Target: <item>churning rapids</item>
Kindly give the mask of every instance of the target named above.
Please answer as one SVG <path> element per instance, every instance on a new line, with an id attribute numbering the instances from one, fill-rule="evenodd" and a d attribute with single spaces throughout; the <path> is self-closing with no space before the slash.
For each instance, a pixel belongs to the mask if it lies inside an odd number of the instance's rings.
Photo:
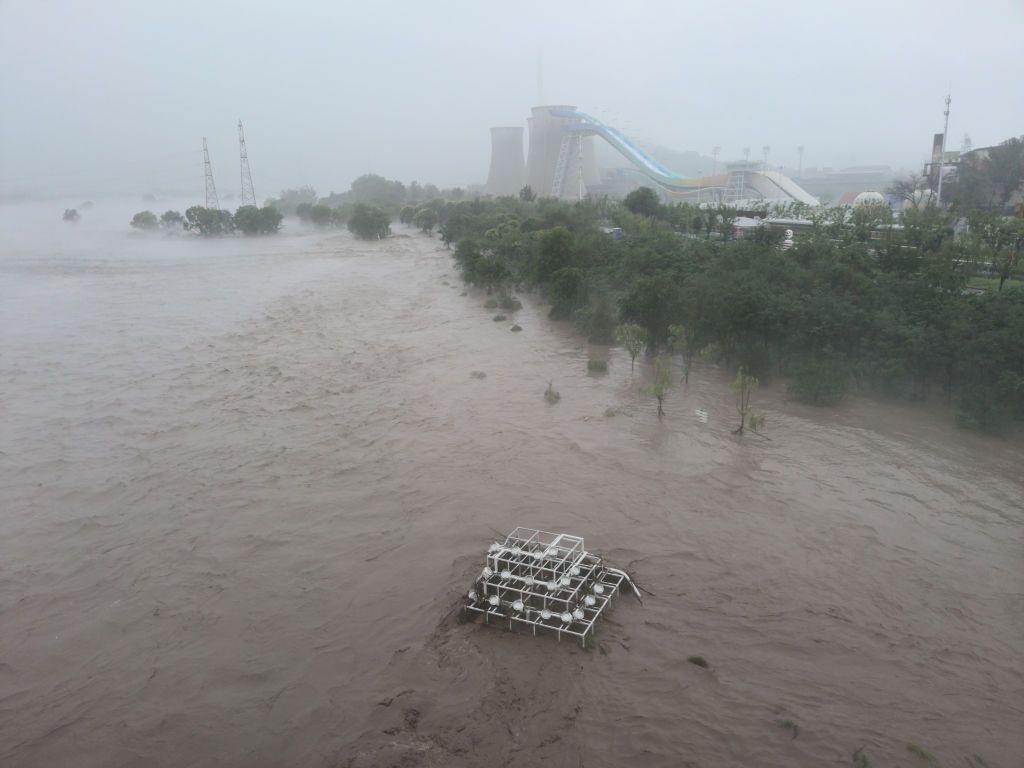
<path id="1" fill-rule="evenodd" d="M 768 439 L 732 436 L 736 417 L 726 373 L 704 364 L 669 396 L 663 423 L 642 390 L 650 368 L 612 349 L 608 376 L 588 376 L 586 344 L 533 301 L 506 322 L 495 322 L 477 292 L 464 294 L 450 255 L 433 239 L 401 229 L 387 242 L 359 243 L 346 234 L 284 233 L 274 238 L 211 241 L 132 237 L 123 221 L 61 225 L 59 209 L 36 222 L 12 207 L 1 213 L 7 231 L 54 231 L 45 243 L 7 235 L 0 263 L 0 760 L 2 766 L 674 766 L 851 766 L 856 749 L 876 766 L 925 765 L 914 744 L 946 766 L 1015 768 L 1024 764 L 1024 520 L 1021 445 L 957 431 L 947 414 L 856 399 L 831 412 L 795 406 L 772 386 L 754 395 L 768 419 Z M 458 623 L 456 608 L 489 543 L 518 524 L 577 533 L 650 591 L 643 605 L 623 594 L 599 628 L 593 650 Z M 542 397 L 549 379 L 563 397 L 552 407 Z M 686 662 L 704 656 L 709 670 Z"/>

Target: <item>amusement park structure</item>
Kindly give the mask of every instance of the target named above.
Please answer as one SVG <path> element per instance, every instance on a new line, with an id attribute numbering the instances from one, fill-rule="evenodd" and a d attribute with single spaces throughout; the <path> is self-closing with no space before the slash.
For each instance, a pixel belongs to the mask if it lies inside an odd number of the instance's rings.
<path id="1" fill-rule="evenodd" d="M 726 164 L 726 173 L 696 178 L 682 176 L 667 168 L 641 149 L 622 132 L 569 105 L 535 106 L 529 119 L 529 146 L 525 180 L 537 195 L 568 199 L 581 199 L 601 182 L 595 158 L 594 137 L 604 141 L 650 181 L 672 198 L 737 205 L 755 202 L 797 202 L 812 206 L 818 205 L 819 201 L 782 172 L 767 171 L 767 164 L 747 161 Z M 507 131 L 511 129 L 492 129 L 492 158 L 487 190 L 493 194 L 509 194 L 512 186 L 512 172 L 495 174 L 495 168 L 516 168 L 516 151 L 520 162 L 522 157 L 521 143 L 498 141 L 495 131 Z"/>

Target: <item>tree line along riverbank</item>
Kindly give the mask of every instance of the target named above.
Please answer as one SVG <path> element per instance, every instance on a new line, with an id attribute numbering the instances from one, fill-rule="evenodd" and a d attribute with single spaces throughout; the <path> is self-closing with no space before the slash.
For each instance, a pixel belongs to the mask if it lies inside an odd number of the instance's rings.
<path id="1" fill-rule="evenodd" d="M 783 243 L 783 234 L 761 226 L 748 237 L 733 238 L 732 211 L 640 204 L 637 198 L 619 204 L 607 201 L 568 203 L 525 196 L 447 203 L 440 212 L 440 230 L 466 281 L 501 295 L 517 288 L 539 291 L 550 303 L 552 317 L 570 320 L 593 342 L 610 342 L 619 323 L 642 327 L 648 350 L 681 353 L 685 364 L 698 354 L 762 378 L 783 377 L 791 398 L 816 405 L 835 405 L 851 390 L 870 391 L 913 400 L 942 397 L 955 403 L 960 425 L 1003 433 L 1024 417 L 1024 292 L 1014 280 L 1002 290 L 973 291 L 967 283 L 1004 254 L 984 231 L 954 232 L 953 217 L 933 207 L 906 212 L 899 227 L 879 228 L 882 213 L 836 209 L 812 217 L 812 227 L 793 243 Z"/>

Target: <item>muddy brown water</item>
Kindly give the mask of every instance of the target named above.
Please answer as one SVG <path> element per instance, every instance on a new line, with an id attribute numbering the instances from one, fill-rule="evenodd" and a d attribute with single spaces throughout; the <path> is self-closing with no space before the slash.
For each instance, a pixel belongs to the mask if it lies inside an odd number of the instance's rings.
<path id="1" fill-rule="evenodd" d="M 130 238 L 112 228 L 9 249 L 0 261 L 0 766 L 851 766 L 858 748 L 876 766 L 925 765 L 907 746 L 918 745 L 944 766 L 1024 766 L 1024 521 L 1021 444 L 965 434 L 927 410 L 855 399 L 835 410 L 802 409 L 768 386 L 753 398 L 768 418 L 768 439 L 732 436 L 735 416 L 725 374 L 705 364 L 672 390 L 662 423 L 642 389 L 650 367 L 611 350 L 608 375 L 587 374 L 588 346 L 534 303 L 500 323 L 475 292 L 464 296 L 449 254 L 420 234 L 369 244 L 312 233 L 210 243 Z M 576 533 L 650 590 L 643 603 L 624 595 L 599 627 L 594 649 L 457 622 L 456 604 L 478 569 L 486 544 L 518 525 Z M 550 379 L 563 397 L 552 407 L 541 396 Z M 703 655 L 709 670 L 686 662 Z"/>

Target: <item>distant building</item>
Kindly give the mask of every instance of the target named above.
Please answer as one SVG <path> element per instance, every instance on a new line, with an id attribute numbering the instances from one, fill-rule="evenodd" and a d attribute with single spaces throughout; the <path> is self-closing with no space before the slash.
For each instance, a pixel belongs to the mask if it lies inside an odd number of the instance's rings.
<path id="1" fill-rule="evenodd" d="M 831 168 L 811 168 L 806 170 L 804 174 L 798 181 L 802 187 L 829 205 L 851 205 L 858 194 L 866 191 L 883 190 L 891 184 L 895 175 L 891 167 L 884 165 L 851 166 L 837 171 Z"/>

